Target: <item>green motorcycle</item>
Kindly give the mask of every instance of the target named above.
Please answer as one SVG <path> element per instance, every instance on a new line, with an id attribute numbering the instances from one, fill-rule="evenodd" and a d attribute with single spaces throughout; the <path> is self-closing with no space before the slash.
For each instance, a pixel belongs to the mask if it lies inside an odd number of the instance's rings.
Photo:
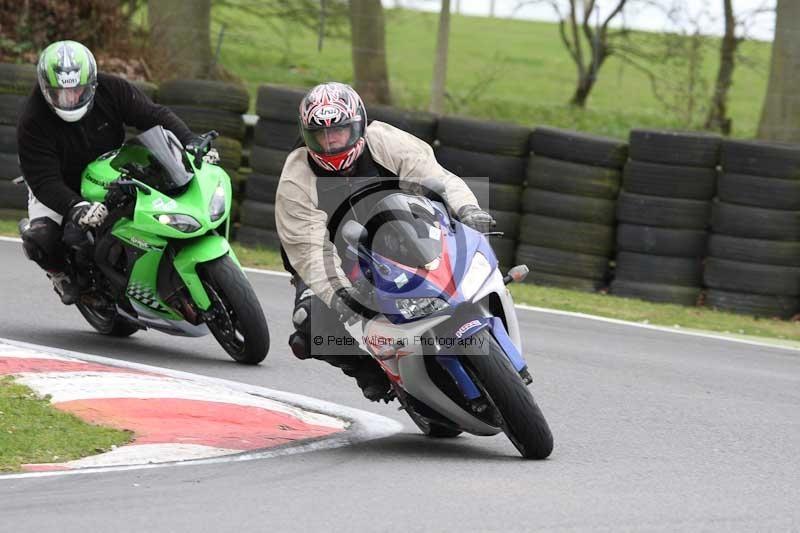
<path id="1" fill-rule="evenodd" d="M 86 200 L 105 203 L 110 212 L 103 225 L 94 232 L 80 232 L 77 238 L 65 227 L 65 242 L 70 248 L 68 263 L 81 288 L 81 295 L 77 307 L 86 320 L 100 333 L 120 337 L 129 336 L 139 329 L 152 328 L 169 334 L 196 337 L 211 332 L 228 354 L 238 363 L 258 364 L 267 356 L 270 341 L 267 323 L 258 299 L 228 241 L 232 195 L 230 178 L 222 168 L 203 160 L 207 148 L 217 135 L 215 131 L 204 135 L 202 145 L 188 153 L 172 133 L 157 126 L 140 134 L 117 150 L 104 154 L 87 166 L 82 176 L 81 193 Z"/>

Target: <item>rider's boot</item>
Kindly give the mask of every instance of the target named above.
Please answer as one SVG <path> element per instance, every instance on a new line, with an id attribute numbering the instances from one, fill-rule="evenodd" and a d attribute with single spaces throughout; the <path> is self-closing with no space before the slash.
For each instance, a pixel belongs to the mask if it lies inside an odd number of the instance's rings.
<path id="1" fill-rule="evenodd" d="M 47 275 L 53 284 L 54 290 L 60 297 L 63 304 L 70 305 L 76 303 L 79 297 L 79 289 L 76 283 L 64 272 L 48 272 Z"/>
<path id="2" fill-rule="evenodd" d="M 319 358 L 341 369 L 343 373 L 351 377 L 355 378 L 358 385 L 361 389 L 364 396 L 371 401 L 388 400 L 390 397 L 391 385 L 386 375 L 377 363 L 369 355 L 338 355 L 336 356 L 323 356 Z"/>

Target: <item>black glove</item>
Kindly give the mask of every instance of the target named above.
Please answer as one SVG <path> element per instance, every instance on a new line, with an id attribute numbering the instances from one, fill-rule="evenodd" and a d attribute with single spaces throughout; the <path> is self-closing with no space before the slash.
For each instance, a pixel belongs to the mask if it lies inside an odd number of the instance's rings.
<path id="1" fill-rule="evenodd" d="M 203 163 L 218 164 L 220 160 L 220 156 L 218 150 L 215 148 L 211 147 L 211 143 L 206 144 L 201 151 L 200 146 L 205 142 L 205 138 L 199 136 L 195 136 L 186 144 L 186 150 L 196 157 L 201 156 Z"/>
<path id="2" fill-rule="evenodd" d="M 109 185 L 104 201 L 104 204 L 112 209 L 122 207 L 136 197 L 135 189 L 129 185 L 120 185 L 116 180 Z"/>
<path id="3" fill-rule="evenodd" d="M 461 208 L 458 213 L 458 219 L 464 224 L 479 232 L 484 233 L 491 232 L 496 223 L 492 216 L 487 212 L 474 205 L 466 205 Z"/>
<path id="4" fill-rule="evenodd" d="M 83 200 L 71 207 L 67 215 L 67 218 L 82 229 L 95 228 L 101 225 L 105 220 L 108 215 L 108 209 L 104 204 L 97 202 L 90 203 Z"/>
<path id="5" fill-rule="evenodd" d="M 331 308 L 338 316 L 340 322 L 350 325 L 354 323 L 360 318 L 370 318 L 374 317 L 376 313 L 361 303 L 365 296 L 364 292 L 354 287 L 348 288 L 340 288 L 335 293 L 331 304 Z"/>
<path id="6" fill-rule="evenodd" d="M 210 143 L 206 144 L 206 146 L 200 151 L 201 144 L 202 146 L 205 141 L 204 137 L 199 136 L 193 136 L 186 144 L 185 150 L 197 156 L 198 155 L 202 156 L 206 154 L 210 148 Z"/>

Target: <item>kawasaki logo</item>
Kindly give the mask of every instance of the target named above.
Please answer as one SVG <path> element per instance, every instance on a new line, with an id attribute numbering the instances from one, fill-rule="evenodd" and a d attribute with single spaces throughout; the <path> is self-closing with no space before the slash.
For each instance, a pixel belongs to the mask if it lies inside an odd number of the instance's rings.
<path id="1" fill-rule="evenodd" d="M 86 175 L 83 179 L 102 187 L 107 189 L 110 185 L 101 181 L 95 178 L 90 175 Z"/>
<path id="2" fill-rule="evenodd" d="M 134 245 L 140 248 L 147 250 L 149 250 L 153 248 L 151 244 L 134 236 L 133 236 L 128 240 Z"/>

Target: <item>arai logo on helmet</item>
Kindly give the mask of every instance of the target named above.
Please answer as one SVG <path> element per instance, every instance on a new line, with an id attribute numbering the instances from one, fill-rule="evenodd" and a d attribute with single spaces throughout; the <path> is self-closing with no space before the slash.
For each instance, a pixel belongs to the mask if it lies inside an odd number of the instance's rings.
<path id="1" fill-rule="evenodd" d="M 477 320 L 473 320 L 461 326 L 455 333 L 456 337 L 460 339 L 468 330 L 476 326 L 481 325 L 481 322 Z"/>
<path id="2" fill-rule="evenodd" d="M 63 72 L 57 72 L 56 74 L 58 81 L 59 85 L 64 88 L 70 88 L 78 86 L 80 82 L 80 72 L 78 69 L 77 71 Z"/>
<path id="3" fill-rule="evenodd" d="M 334 106 L 325 106 L 318 110 L 314 115 L 319 120 L 331 120 L 336 119 L 339 115 L 339 110 Z"/>

